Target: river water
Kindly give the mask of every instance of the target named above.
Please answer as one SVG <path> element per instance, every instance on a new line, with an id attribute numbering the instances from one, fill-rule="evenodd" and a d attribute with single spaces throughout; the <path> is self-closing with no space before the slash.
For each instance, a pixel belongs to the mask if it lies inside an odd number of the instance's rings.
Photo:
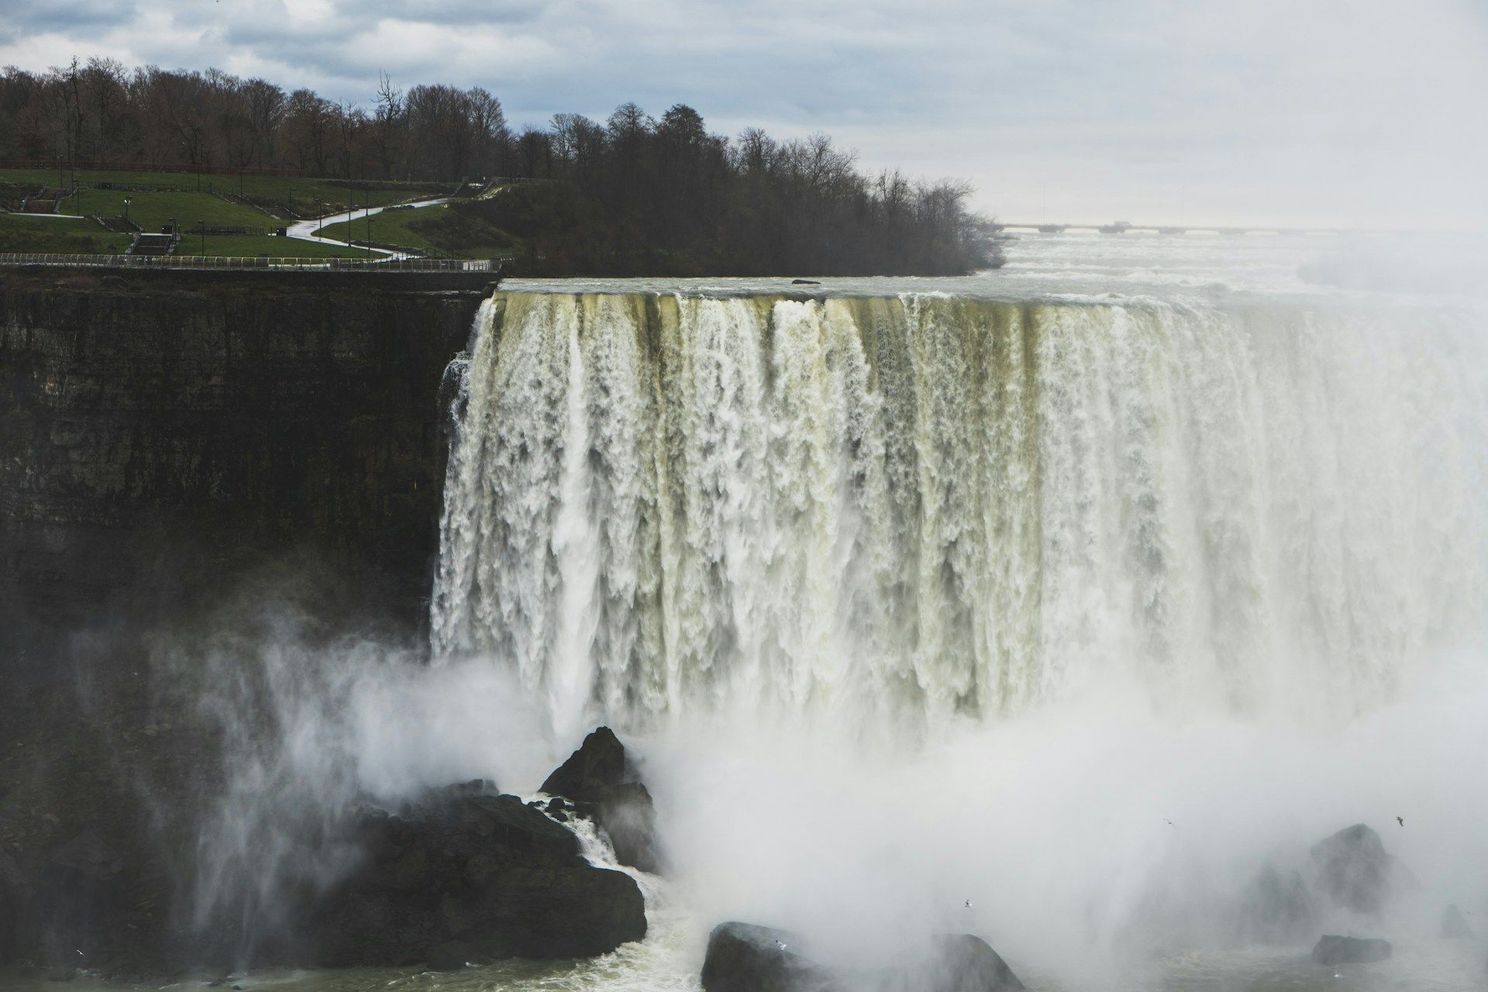
<path id="1" fill-rule="evenodd" d="M 478 773 L 525 793 L 599 721 L 621 732 L 656 798 L 670 872 L 644 878 L 651 935 L 595 962 L 507 963 L 448 974 L 385 970 L 235 975 L 245 989 L 694 990 L 709 927 L 736 918 L 804 931 L 841 962 L 890 961 L 936 931 L 982 934 L 1032 989 L 1056 990 L 1482 989 L 1488 944 L 1438 937 L 1440 913 L 1452 902 L 1488 937 L 1488 792 L 1479 766 L 1488 748 L 1488 311 L 1469 247 L 1449 241 L 1388 242 L 1305 235 L 1179 236 L 1068 234 L 1012 240 L 1004 270 L 958 279 L 509 281 L 481 311 L 468 357 L 450 370 L 460 386 L 431 614 L 432 668 L 367 668 L 345 733 L 362 789 L 387 795 Z M 1372 824 L 1420 882 L 1381 920 L 1318 907 L 1307 932 L 1264 945 L 1236 929 L 1245 889 L 1263 864 L 1306 873 L 1309 844 L 1356 820 Z M 1322 931 L 1391 938 L 1396 954 L 1383 964 L 1323 969 L 1307 958 Z M 604 842 L 589 838 L 590 858 L 608 864 Z"/>

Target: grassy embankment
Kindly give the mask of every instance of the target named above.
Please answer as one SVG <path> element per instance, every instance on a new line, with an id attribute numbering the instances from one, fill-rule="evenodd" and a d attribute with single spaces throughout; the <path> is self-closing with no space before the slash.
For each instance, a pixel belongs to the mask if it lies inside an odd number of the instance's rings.
<path id="1" fill-rule="evenodd" d="M 329 225 L 316 233 L 337 240 L 368 240 L 370 220 L 370 239 L 374 245 L 395 245 L 414 249 L 427 254 L 467 258 L 489 258 L 510 255 L 520 250 L 520 242 L 511 235 L 486 221 L 470 204 L 458 202 L 418 209 L 394 209 L 366 218 L 356 218 L 349 224 L 343 222 Z"/>
<path id="2" fill-rule="evenodd" d="M 98 219 L 122 221 L 128 200 L 128 218 L 146 232 L 159 231 L 174 220 L 183 236 L 176 255 L 299 257 L 364 257 L 367 252 L 274 236 L 270 232 L 301 217 L 319 217 L 350 205 L 381 206 L 445 193 L 448 188 L 422 184 L 344 184 L 335 180 L 256 176 L 202 175 L 185 172 L 77 171 L 77 192 L 59 202 L 58 213 L 82 216 L 78 219 L 0 213 L 0 251 L 121 254 L 131 242 L 129 233 L 107 230 Z M 44 188 L 59 189 L 59 174 L 54 170 L 0 170 L 0 206 L 18 206 L 20 198 Z M 199 233 L 204 229 L 246 229 L 248 233 Z M 71 189 L 75 177 L 68 171 L 61 188 Z M 374 217 L 374 237 L 380 238 Z"/>

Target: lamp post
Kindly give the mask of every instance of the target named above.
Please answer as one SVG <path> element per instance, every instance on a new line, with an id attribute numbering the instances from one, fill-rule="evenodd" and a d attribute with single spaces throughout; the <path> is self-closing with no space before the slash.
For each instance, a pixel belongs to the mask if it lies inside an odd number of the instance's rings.
<path id="1" fill-rule="evenodd" d="M 124 217 L 127 226 L 129 223 L 129 207 L 131 202 L 130 198 L 126 197 L 123 199 Z"/>

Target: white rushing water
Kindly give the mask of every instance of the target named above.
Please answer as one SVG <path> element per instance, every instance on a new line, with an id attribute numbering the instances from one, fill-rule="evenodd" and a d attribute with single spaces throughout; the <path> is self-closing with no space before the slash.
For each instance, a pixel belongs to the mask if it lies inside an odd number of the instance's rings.
<path id="1" fill-rule="evenodd" d="M 1340 976 L 1341 987 L 1470 988 L 1480 962 L 1429 940 L 1440 903 L 1454 899 L 1488 913 L 1488 853 L 1472 824 L 1488 813 L 1471 755 L 1484 753 L 1484 637 L 1488 603 L 1488 327 L 1482 299 L 1438 286 L 1351 289 L 1350 268 L 1377 249 L 1307 238 L 1105 238 L 1072 235 L 1015 242 L 1006 271 L 958 280 L 720 280 L 509 283 L 483 310 L 473 337 L 453 438 L 431 621 L 435 657 L 493 664 L 517 680 L 523 726 L 545 726 L 556 756 L 599 721 L 628 733 L 658 800 L 674 880 L 649 894 L 674 921 L 644 955 L 569 976 L 579 987 L 690 987 L 709 925 L 736 917 L 806 929 L 853 961 L 895 951 L 909 935 L 974 928 L 1045 988 L 1307 987 L 1306 948 L 1249 948 L 1224 935 L 1226 909 L 1257 869 L 1356 819 L 1383 826 L 1408 807 L 1418 827 L 1385 837 L 1424 880 L 1415 916 L 1389 921 L 1401 950 L 1390 966 Z M 1323 918 L 1337 928 L 1387 924 Z"/>
<path id="2" fill-rule="evenodd" d="M 483 654 L 510 662 L 549 704 L 556 735 L 566 741 L 597 719 L 640 731 L 695 710 L 808 714 L 812 720 L 896 722 L 918 730 L 1011 714 L 1097 680 L 1133 678 L 1178 707 L 1204 696 L 1242 711 L 1278 707 L 1350 713 L 1381 701 L 1410 669 L 1446 650 L 1478 643 L 1488 580 L 1488 532 L 1481 494 L 1488 479 L 1488 395 L 1481 327 L 1473 311 L 1356 304 L 1198 306 L 1183 302 L 1009 303 L 911 293 L 875 298 L 504 292 L 478 332 L 449 477 L 433 627 L 437 655 Z"/>
<path id="3" fill-rule="evenodd" d="M 656 799 L 666 877 L 639 876 L 651 926 L 646 940 L 580 964 L 511 961 L 446 976 L 392 969 L 250 977 L 318 992 L 369 987 L 694 992 L 709 928 L 730 918 L 796 929 L 839 963 L 892 962 L 938 931 L 975 931 L 1000 951 L 1030 987 L 1043 990 L 1480 989 L 1488 950 L 1488 793 L 1480 769 L 1488 744 L 1488 306 L 1457 283 L 1356 288 L 1372 251 L 1321 239 L 1066 236 L 1015 241 L 1007 270 L 960 279 L 589 281 L 510 282 L 480 309 L 468 355 L 451 368 L 457 393 L 431 616 L 433 663 L 369 642 L 329 650 L 276 614 L 274 637 L 215 649 L 224 685 L 260 669 L 281 741 L 250 747 L 203 842 L 208 917 L 228 905 L 272 923 L 281 868 L 336 870 L 298 840 L 304 825 L 366 794 L 392 802 L 428 787 L 483 776 L 525 794 L 598 722 L 617 728 Z M 1260 868 L 1310 873 L 1309 844 L 1358 820 L 1372 824 L 1419 883 L 1383 919 L 1361 919 L 1319 904 L 1310 929 L 1269 945 L 1237 925 Z M 1317 969 L 1306 954 L 1322 931 L 1390 937 L 1396 956 L 1366 968 Z M 1447 903 L 1466 911 L 1481 939 L 1442 941 L 1437 926 Z M 587 856 L 609 864 L 602 837 L 584 835 Z"/>

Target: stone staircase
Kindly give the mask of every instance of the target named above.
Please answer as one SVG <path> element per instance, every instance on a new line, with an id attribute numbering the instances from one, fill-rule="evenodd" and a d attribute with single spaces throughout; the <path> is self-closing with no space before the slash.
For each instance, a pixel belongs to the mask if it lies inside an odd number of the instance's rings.
<path id="1" fill-rule="evenodd" d="M 60 200 L 69 195 L 70 191 L 58 188 L 44 187 L 36 193 L 22 199 L 20 207 L 20 213 L 41 214 L 49 214 L 56 213 Z"/>
<path id="2" fill-rule="evenodd" d="M 172 255 L 180 238 L 179 234 L 169 233 L 161 233 L 155 234 L 142 232 L 135 234 L 126 254 L 134 256 L 157 257 Z"/>

